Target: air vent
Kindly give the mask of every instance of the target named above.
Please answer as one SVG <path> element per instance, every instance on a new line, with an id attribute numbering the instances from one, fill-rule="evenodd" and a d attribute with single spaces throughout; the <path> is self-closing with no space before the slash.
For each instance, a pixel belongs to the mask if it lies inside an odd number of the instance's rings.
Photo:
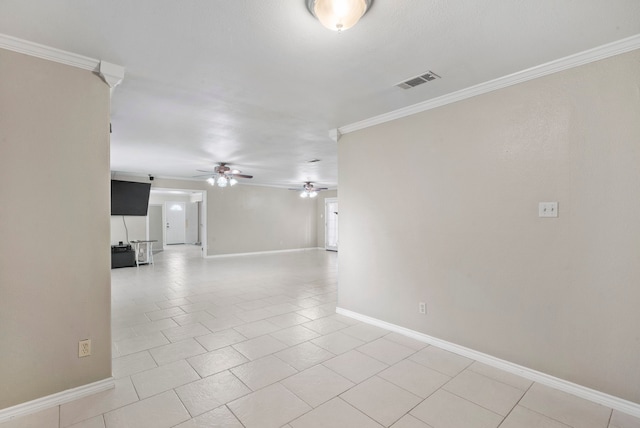
<path id="1" fill-rule="evenodd" d="M 409 79 L 396 85 L 394 85 L 403 89 L 409 89 L 428 82 L 436 79 L 441 77 L 431 71 L 429 71 L 423 74 Z"/>

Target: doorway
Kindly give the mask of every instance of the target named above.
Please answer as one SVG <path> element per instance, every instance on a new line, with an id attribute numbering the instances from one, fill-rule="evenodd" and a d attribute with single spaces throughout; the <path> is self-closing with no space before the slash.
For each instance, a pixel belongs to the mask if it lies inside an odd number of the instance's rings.
<path id="1" fill-rule="evenodd" d="M 325 198 L 325 249 L 331 251 L 338 251 L 338 202 L 337 198 Z"/>
<path id="2" fill-rule="evenodd" d="M 149 215 L 147 219 L 147 239 L 158 240 L 154 245 L 154 252 L 159 249 L 167 249 L 166 245 L 179 244 L 194 244 L 199 247 L 202 257 L 206 257 L 207 253 L 207 205 L 207 194 L 205 190 L 166 188 L 152 188 L 149 201 Z M 178 209 L 170 210 L 174 204 L 181 205 L 181 202 L 185 205 L 180 207 L 184 216 L 177 214 Z M 161 217 L 159 229 L 153 227 L 157 219 L 156 213 Z M 170 242 L 167 238 L 167 232 L 169 236 Z"/>
<path id="3" fill-rule="evenodd" d="M 165 244 L 168 245 L 184 244 L 186 241 L 186 221 L 185 202 L 169 202 L 165 202 Z"/>

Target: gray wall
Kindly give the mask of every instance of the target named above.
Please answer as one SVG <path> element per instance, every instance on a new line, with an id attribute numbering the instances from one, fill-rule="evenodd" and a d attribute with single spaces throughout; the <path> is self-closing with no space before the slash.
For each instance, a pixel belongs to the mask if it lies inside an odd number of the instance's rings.
<path id="1" fill-rule="evenodd" d="M 213 255 L 308 248 L 317 246 L 315 204 L 299 197 L 298 193 L 283 189 L 258 186 L 239 185 L 231 188 L 210 187 L 207 193 L 208 207 L 208 254 Z"/>
<path id="2" fill-rule="evenodd" d="M 164 231 L 165 225 L 163 221 L 163 207 L 160 205 L 150 205 L 148 215 L 149 213 L 149 239 L 158 241 L 153 244 L 153 248 L 154 252 L 160 251 L 163 249 L 164 241 Z"/>
<path id="3" fill-rule="evenodd" d="M 0 49 L 0 202 L 0 374 L 0 409 L 111 377 L 109 208 L 109 87 L 91 72 Z M 92 356 L 78 359 L 78 340 L 92 338 Z"/>
<path id="4" fill-rule="evenodd" d="M 110 239 L 111 245 L 116 245 L 121 241 L 126 244 L 128 241 L 139 240 L 147 240 L 147 216 L 124 216 L 118 215 L 116 216 L 110 216 Z"/>
<path id="5" fill-rule="evenodd" d="M 635 51 L 342 136 L 339 146 L 340 198 L 339 307 L 399 325 L 636 402 L 640 402 L 640 182 L 640 51 Z M 538 202 L 559 201 L 559 219 L 538 218 Z M 378 179 L 391 163 L 399 173 L 392 182 Z M 418 314 L 418 301 L 428 302 L 428 315 Z"/>

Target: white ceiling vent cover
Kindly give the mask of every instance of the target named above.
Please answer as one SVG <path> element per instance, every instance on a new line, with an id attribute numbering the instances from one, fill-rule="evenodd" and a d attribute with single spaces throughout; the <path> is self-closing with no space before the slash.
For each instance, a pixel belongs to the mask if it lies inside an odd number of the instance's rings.
<path id="1" fill-rule="evenodd" d="M 399 83 L 394 86 L 404 89 L 409 89 L 425 83 L 436 79 L 441 77 L 430 70 L 418 76 L 413 77 L 403 82 Z"/>

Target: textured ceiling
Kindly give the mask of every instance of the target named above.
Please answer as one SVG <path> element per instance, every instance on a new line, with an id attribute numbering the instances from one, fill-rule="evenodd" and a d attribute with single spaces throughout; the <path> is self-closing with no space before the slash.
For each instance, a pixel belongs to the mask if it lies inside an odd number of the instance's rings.
<path id="1" fill-rule="evenodd" d="M 311 181 L 331 187 L 338 186 L 337 145 L 327 131 L 640 33 L 640 2 L 636 0 L 458 0 L 375 0 L 372 8 L 356 27 L 340 34 L 325 29 L 309 14 L 303 0 L 1 0 L 0 5 L 0 33 L 121 65 L 127 70 L 124 81 L 115 89 L 112 102 L 111 170 L 190 179 L 200 169 L 211 170 L 216 162 L 225 161 L 253 176 L 255 184 L 289 186 Z M 395 88 L 396 83 L 431 69 L 443 78 L 410 90 Z M 316 158 L 322 162 L 307 163 Z"/>

